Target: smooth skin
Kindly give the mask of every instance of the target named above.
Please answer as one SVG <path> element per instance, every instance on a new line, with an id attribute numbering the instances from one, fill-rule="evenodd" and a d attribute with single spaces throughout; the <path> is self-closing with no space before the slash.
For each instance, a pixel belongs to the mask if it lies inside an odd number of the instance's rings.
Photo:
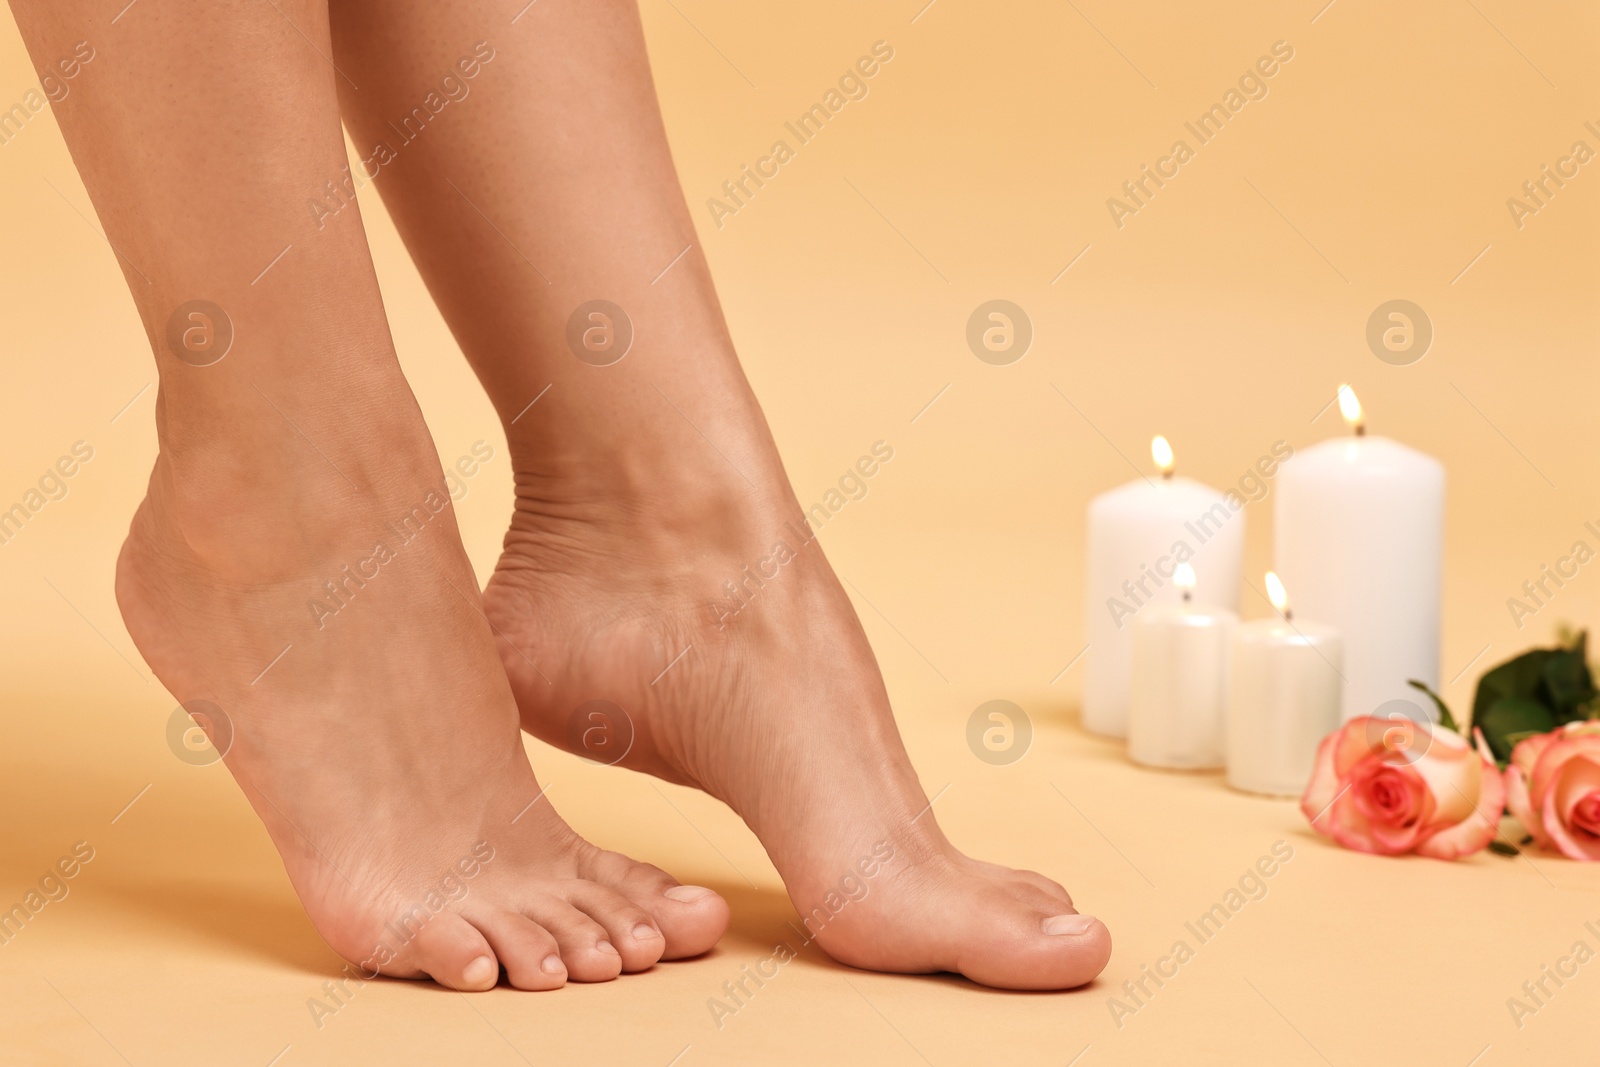
<path id="1" fill-rule="evenodd" d="M 620 707 L 634 731 L 624 766 L 703 789 L 734 807 L 763 842 L 818 943 L 843 963 L 892 972 L 952 971 L 1000 988 L 1065 989 L 1089 982 L 1109 959 L 1110 934 L 1048 877 L 967 858 L 944 838 L 899 737 L 879 671 L 851 603 L 813 540 L 731 620 L 715 605 L 804 518 L 730 340 L 672 165 L 634 3 L 621 0 L 531 6 L 463 2 L 308 0 L 132 9 L 111 36 L 82 1 L 12 0 L 40 69 L 85 36 L 106 36 L 104 80 L 57 108 L 75 158 L 124 267 L 161 367 L 160 458 L 119 567 L 118 592 L 134 640 L 171 691 L 224 706 L 237 731 L 229 764 L 269 828 L 314 923 L 341 955 L 358 962 L 378 929 L 478 841 L 492 842 L 497 855 L 387 971 L 480 989 L 487 956 L 524 989 L 611 975 L 708 948 L 727 922 L 724 902 L 578 839 L 543 799 L 509 822 L 537 793 L 515 726 L 563 748 L 583 748 L 572 713 L 596 698 Z M 308 211 L 307 199 L 344 180 L 334 93 L 353 139 L 439 306 L 506 425 L 517 491 L 503 557 L 481 600 L 447 509 L 318 629 L 304 605 L 343 565 L 368 559 L 381 532 L 440 482 L 437 458 L 395 362 L 356 206 Z M 222 363 L 194 369 L 165 351 L 165 321 L 175 306 L 199 295 L 228 308 L 239 337 Z M 573 309 L 598 298 L 624 307 L 636 337 L 626 358 L 605 367 L 575 357 L 565 341 Z M 867 891 L 840 911 L 829 901 L 846 877 Z M 290 240 L 294 249 L 254 285 L 255 274 Z"/>
<path id="2" fill-rule="evenodd" d="M 571 750 L 571 713 L 588 699 L 610 700 L 629 716 L 636 736 L 622 765 L 703 789 L 734 807 L 761 839 L 802 917 L 810 917 L 885 844 L 894 856 L 867 881 L 867 896 L 810 923 L 817 942 L 836 959 L 862 968 L 902 972 L 957 971 L 989 986 L 1064 989 L 1090 981 L 1109 959 L 1110 934 L 1098 920 L 1077 914 L 1066 891 L 1051 879 L 967 858 L 942 835 L 899 736 L 877 664 L 850 602 L 815 541 L 798 548 L 804 520 L 765 420 L 738 362 L 673 166 L 652 82 L 638 10 L 632 0 L 535 4 L 511 25 L 517 7 L 483 0 L 336 0 L 332 9 L 334 58 L 359 89 L 340 82 L 345 118 L 359 152 L 397 141 L 396 126 L 481 40 L 495 55 L 379 172 L 376 184 L 432 294 L 506 425 L 517 495 L 503 555 L 484 597 L 526 731 Z M 633 348 L 617 363 L 599 367 L 575 357 L 565 338 L 573 310 L 597 297 L 622 306 L 634 326 Z M 715 605 L 783 539 L 798 551 L 731 621 Z"/>
<path id="3" fill-rule="evenodd" d="M 149 335 L 158 368 L 158 457 L 117 566 L 117 596 L 131 636 L 159 679 L 181 702 L 210 701 L 233 726 L 226 762 L 277 845 L 295 889 L 320 934 L 349 962 L 398 977 L 428 976 L 457 990 L 493 988 L 502 969 L 514 987 L 546 990 L 574 980 L 602 980 L 709 949 L 727 926 L 722 898 L 578 838 L 541 795 L 522 744 L 517 711 L 451 511 L 429 506 L 448 499 L 435 449 L 395 358 L 357 208 L 349 207 L 319 233 L 307 226 L 305 200 L 345 164 L 325 12 L 320 2 L 217 0 L 185 5 L 139 3 L 111 28 L 106 5 L 75 0 L 15 0 L 14 12 L 41 72 L 87 38 L 99 53 L 55 111 Z M 175 356 L 166 338 L 173 309 L 199 297 L 225 308 L 236 337 L 222 360 L 201 368 Z M 307 604 L 348 565 L 367 571 L 379 542 L 393 554 L 335 615 L 315 618 Z"/>

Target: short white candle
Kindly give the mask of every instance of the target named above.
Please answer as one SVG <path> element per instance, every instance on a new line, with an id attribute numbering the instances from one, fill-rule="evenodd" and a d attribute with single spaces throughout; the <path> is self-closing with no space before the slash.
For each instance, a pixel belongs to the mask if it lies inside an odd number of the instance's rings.
<path id="1" fill-rule="evenodd" d="M 1296 454 L 1281 467 L 1275 510 L 1275 568 L 1292 590 L 1304 614 L 1339 629 L 1345 640 L 1343 718 L 1370 715 L 1389 700 L 1406 699 L 1433 717 L 1434 707 L 1406 683 L 1417 678 L 1438 689 L 1445 472 L 1439 461 L 1391 440 L 1365 435 L 1360 404 L 1347 385 L 1340 389 L 1340 407 L 1356 436 L 1324 442 Z"/>
<path id="2" fill-rule="evenodd" d="M 1087 658 L 1082 707 L 1082 722 L 1089 731 L 1113 737 L 1126 737 L 1134 617 L 1153 604 L 1177 604 L 1180 591 L 1170 582 L 1178 564 L 1193 560 L 1200 577 L 1193 594 L 1196 602 L 1237 610 L 1245 528 L 1243 501 L 1235 497 L 1236 506 L 1220 491 L 1184 477 L 1173 477 L 1173 456 L 1166 439 L 1158 436 L 1151 447 L 1161 478 L 1141 478 L 1094 497 L 1087 508 Z"/>
<path id="3" fill-rule="evenodd" d="M 1207 769 L 1223 767 L 1229 642 L 1237 617 L 1232 611 L 1195 605 L 1190 594 L 1196 583 L 1194 569 L 1185 562 L 1177 567 L 1173 581 L 1184 597 L 1178 605 L 1153 605 L 1132 623 L 1132 672 L 1128 722 L 1128 752 L 1133 761 L 1149 766 L 1173 769 Z"/>
<path id="4" fill-rule="evenodd" d="M 1340 725 L 1342 642 L 1339 633 L 1331 627 L 1291 615 L 1282 583 L 1270 571 L 1267 576 L 1268 593 L 1282 617 L 1243 623 L 1233 630 L 1228 699 L 1227 746 L 1227 780 L 1233 787 L 1250 792 L 1278 796 L 1301 796 L 1309 780 L 1319 742 Z"/>

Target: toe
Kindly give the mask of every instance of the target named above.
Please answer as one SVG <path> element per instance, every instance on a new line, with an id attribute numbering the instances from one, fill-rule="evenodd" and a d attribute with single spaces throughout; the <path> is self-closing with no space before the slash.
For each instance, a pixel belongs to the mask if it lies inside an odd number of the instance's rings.
<path id="1" fill-rule="evenodd" d="M 474 923 L 497 955 L 511 985 L 520 990 L 546 990 L 558 988 L 565 984 L 567 973 L 556 938 L 542 926 L 524 916 L 508 910 L 494 909 L 473 916 Z"/>
<path id="2" fill-rule="evenodd" d="M 413 943 L 413 965 L 440 984 L 456 990 L 479 991 L 493 988 L 497 982 L 499 965 L 491 945 L 474 925 L 453 912 L 441 912 L 425 923 L 418 932 Z"/>
<path id="3" fill-rule="evenodd" d="M 667 883 L 644 900 L 634 898 L 651 910 L 668 940 L 664 959 L 680 959 L 700 955 L 708 951 L 721 939 L 729 924 L 729 908 L 727 902 L 713 890 L 700 886 L 682 885 L 668 878 Z"/>
<path id="4" fill-rule="evenodd" d="M 1007 895 L 1002 899 L 995 893 L 987 906 L 977 911 L 982 926 L 968 931 L 955 968 L 975 981 L 996 987 L 1018 989 L 1069 989 L 1089 983 L 1105 967 L 1111 952 L 1111 934 L 1098 919 L 1051 902 L 1043 892 L 1028 904 Z"/>
<path id="5" fill-rule="evenodd" d="M 665 938 L 648 912 L 614 889 L 590 881 L 575 881 L 567 895 L 567 902 L 601 925 L 606 933 L 606 939 L 621 955 L 623 972 L 635 972 L 647 969 L 660 959 L 666 946 Z"/>
<path id="6" fill-rule="evenodd" d="M 634 861 L 617 853 L 605 853 L 596 859 L 591 877 L 618 890 L 650 915 L 666 940 L 660 959 L 668 960 L 682 959 L 706 953 L 719 941 L 728 926 L 729 909 L 725 900 L 714 891 L 703 887 L 682 885 L 658 867 Z"/>
<path id="7" fill-rule="evenodd" d="M 1002 865 L 978 860 L 972 861 L 980 869 L 992 875 L 1037 888 L 1067 906 L 1067 911 L 1072 909 L 1072 900 L 1066 889 L 1057 882 L 1035 871 L 1009 868 Z"/>
<path id="8" fill-rule="evenodd" d="M 1053 892 L 1029 880 L 1012 878 L 995 883 L 1013 899 L 1025 906 L 1049 916 L 1077 911 L 1072 901 L 1063 891 Z"/>
<path id="9" fill-rule="evenodd" d="M 606 929 L 586 914 L 565 901 L 550 897 L 533 900 L 522 909 L 524 914 L 553 935 L 569 977 L 574 981 L 596 982 L 614 980 L 623 970 L 623 960 Z"/>
<path id="10" fill-rule="evenodd" d="M 1054 972 L 1062 988 L 1072 988 L 1091 982 L 1109 962 L 1112 946 L 1110 931 L 1098 918 L 1072 911 L 1044 917 L 1038 925 L 1047 943 L 1044 951 L 1054 961 Z"/>

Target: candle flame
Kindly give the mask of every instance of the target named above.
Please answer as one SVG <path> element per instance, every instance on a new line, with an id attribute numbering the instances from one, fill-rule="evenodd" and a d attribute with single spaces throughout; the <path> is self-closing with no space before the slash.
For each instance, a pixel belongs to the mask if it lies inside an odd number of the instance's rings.
<path id="1" fill-rule="evenodd" d="M 1183 562 L 1176 565 L 1172 579 L 1176 587 L 1185 592 L 1185 594 L 1194 589 L 1196 582 L 1196 575 L 1192 566 L 1187 562 Z"/>
<path id="2" fill-rule="evenodd" d="M 1268 571 L 1265 576 L 1268 597 L 1274 607 L 1279 613 L 1287 615 L 1288 607 L 1288 597 L 1282 581 L 1274 572 Z"/>
<path id="3" fill-rule="evenodd" d="M 1174 464 L 1174 453 L 1168 440 L 1162 435 L 1156 435 L 1153 439 L 1151 445 L 1151 454 L 1156 467 L 1164 477 L 1170 477 L 1172 473 Z"/>
<path id="4" fill-rule="evenodd" d="M 1344 384 L 1339 387 L 1338 394 L 1338 401 L 1341 413 L 1345 420 L 1356 432 L 1360 433 L 1363 427 L 1363 409 L 1352 388 L 1348 384 Z"/>

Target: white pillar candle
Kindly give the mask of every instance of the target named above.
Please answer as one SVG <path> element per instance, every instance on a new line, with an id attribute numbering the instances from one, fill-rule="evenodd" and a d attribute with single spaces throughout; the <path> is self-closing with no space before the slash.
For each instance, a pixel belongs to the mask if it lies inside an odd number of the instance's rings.
<path id="1" fill-rule="evenodd" d="M 1195 605 L 1190 594 L 1196 583 L 1194 571 L 1187 562 L 1177 566 L 1172 582 L 1182 591 L 1182 601 L 1174 605 L 1151 605 L 1132 625 L 1132 670 L 1127 736 L 1130 759 L 1145 765 L 1171 769 L 1209 769 L 1223 767 L 1229 641 L 1238 617 L 1230 610 Z"/>
<path id="2" fill-rule="evenodd" d="M 1430 717 L 1435 710 L 1406 683 L 1417 678 L 1438 689 L 1441 581 L 1445 474 L 1440 462 L 1394 441 L 1364 434 L 1360 405 L 1347 385 L 1339 391 L 1340 408 L 1356 435 L 1322 443 L 1297 453 L 1281 467 L 1275 510 L 1275 568 L 1292 590 L 1303 613 L 1339 630 L 1344 640 L 1343 718 L 1370 715 L 1389 700 L 1402 699 L 1418 705 Z"/>
<path id="3" fill-rule="evenodd" d="M 1227 749 L 1227 781 L 1238 790 L 1277 796 L 1300 796 L 1309 782 L 1320 740 L 1340 726 L 1343 648 L 1340 634 L 1331 627 L 1290 615 L 1281 582 L 1271 572 L 1266 576 L 1269 592 L 1282 617 L 1243 623 L 1233 630 L 1228 691 Z"/>
<path id="4" fill-rule="evenodd" d="M 1193 561 L 1200 579 L 1193 592 L 1195 602 L 1237 611 L 1245 526 L 1242 498 L 1172 474 L 1172 452 L 1164 437 L 1156 437 L 1151 449 L 1161 476 L 1136 480 L 1094 497 L 1087 514 L 1087 661 L 1082 706 L 1083 725 L 1092 732 L 1114 737 L 1126 737 L 1132 658 L 1132 623 L 1139 613 L 1152 605 L 1178 603 L 1180 591 L 1170 582 L 1178 563 Z"/>

